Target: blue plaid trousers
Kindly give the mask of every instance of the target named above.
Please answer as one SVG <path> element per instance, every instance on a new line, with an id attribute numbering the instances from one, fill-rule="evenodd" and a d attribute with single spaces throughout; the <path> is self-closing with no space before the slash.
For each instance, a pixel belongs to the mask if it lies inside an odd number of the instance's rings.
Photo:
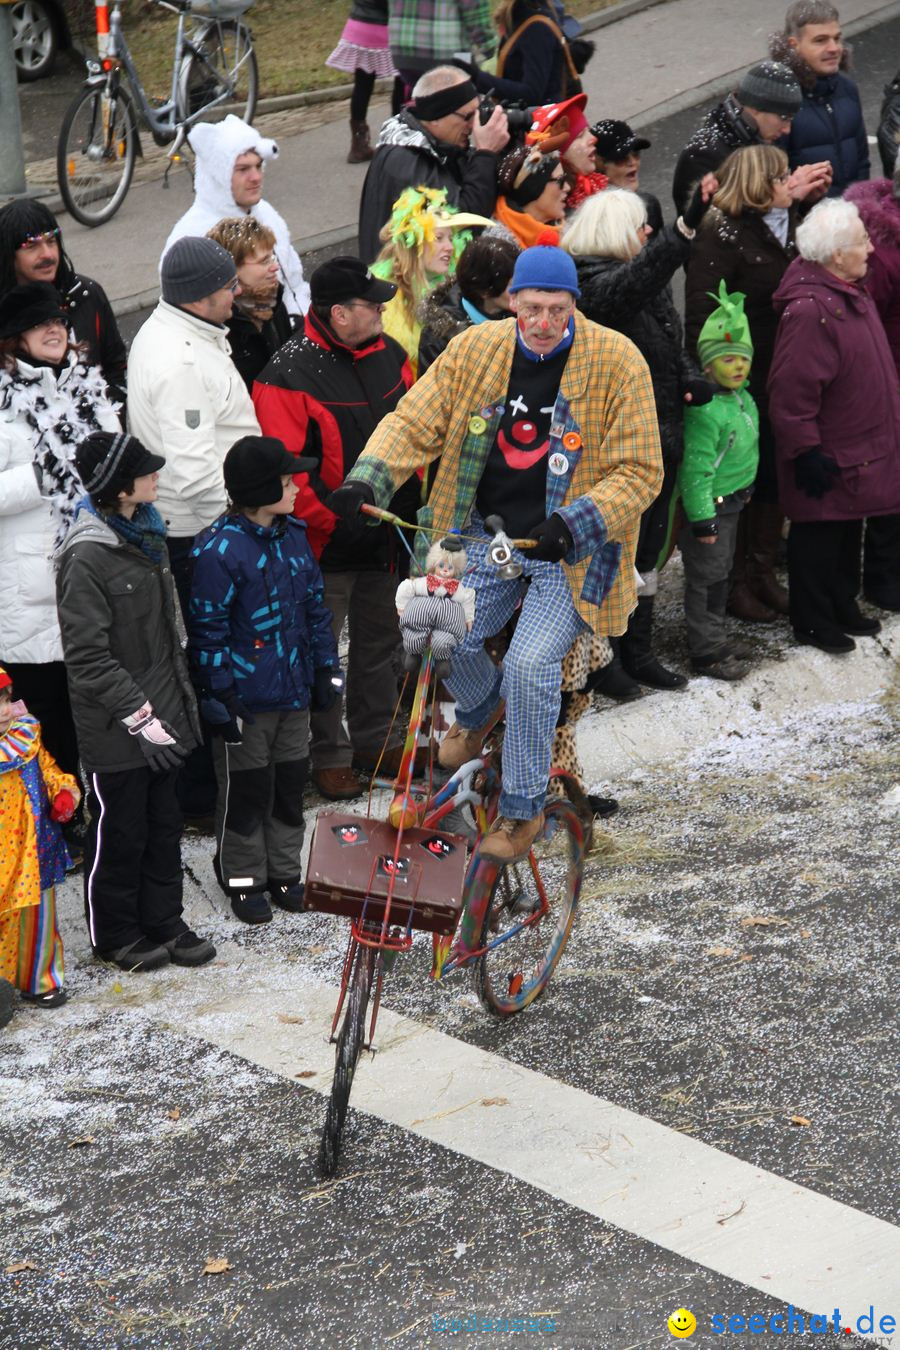
<path id="1" fill-rule="evenodd" d="M 560 564 L 529 560 L 527 553 L 513 554 L 525 569 L 522 578 L 503 580 L 487 558 L 488 541 L 467 544 L 468 566 L 464 582 L 476 590 L 474 627 L 451 657 L 450 675 L 445 681 L 456 702 L 456 719 L 462 727 L 474 729 L 486 724 L 501 698 L 506 702 L 506 725 L 503 753 L 503 785 L 499 805 L 501 815 L 526 820 L 540 812 L 545 800 L 554 735 L 560 707 L 561 663 L 577 635 L 588 628 L 575 609 L 566 575 Z M 484 639 L 500 632 L 512 615 L 520 598 L 523 608 L 501 669 L 497 669 L 483 647 Z"/>

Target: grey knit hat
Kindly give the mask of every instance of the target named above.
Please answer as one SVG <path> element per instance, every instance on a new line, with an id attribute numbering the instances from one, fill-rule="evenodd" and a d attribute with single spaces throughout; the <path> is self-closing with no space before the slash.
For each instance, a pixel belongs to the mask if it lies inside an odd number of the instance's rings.
<path id="1" fill-rule="evenodd" d="M 801 107 L 803 95 L 800 85 L 792 71 L 782 63 L 769 60 L 753 66 L 744 75 L 735 91 L 736 96 L 741 105 L 763 112 L 775 113 L 785 118 L 793 118 Z"/>
<path id="2" fill-rule="evenodd" d="M 208 238 L 185 236 L 178 239 L 164 255 L 160 269 L 162 299 L 170 304 L 179 305 L 200 300 L 229 284 L 236 276 L 235 263 L 230 253 L 218 243 Z"/>

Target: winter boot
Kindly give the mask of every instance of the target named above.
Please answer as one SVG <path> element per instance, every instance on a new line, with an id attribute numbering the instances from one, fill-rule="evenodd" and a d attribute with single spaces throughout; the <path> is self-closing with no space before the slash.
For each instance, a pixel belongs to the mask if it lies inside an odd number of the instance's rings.
<path id="1" fill-rule="evenodd" d="M 367 122 L 351 119 L 350 123 L 351 129 L 351 146 L 347 156 L 347 162 L 351 164 L 367 162 L 374 156 L 374 150 L 370 142 L 370 132 Z"/>
<path id="2" fill-rule="evenodd" d="M 640 596 L 636 609 L 630 617 L 627 630 L 620 643 L 620 659 L 625 672 L 640 684 L 656 689 L 671 690 L 683 688 L 688 684 L 686 677 L 666 669 L 656 658 L 652 649 L 652 634 L 654 595 Z"/>
<path id="3" fill-rule="evenodd" d="M 605 696 L 621 702 L 631 701 L 641 696 L 641 687 L 623 668 L 620 656 L 620 639 L 609 638 L 614 658 L 608 665 L 592 671 L 589 675 L 585 686 L 586 690 L 599 692 Z"/>
<path id="4" fill-rule="evenodd" d="M 748 556 L 749 544 L 747 513 L 746 507 L 741 513 L 738 525 L 735 550 L 730 577 L 730 591 L 727 606 L 728 613 L 746 622 L 755 623 L 773 623 L 777 617 L 775 610 L 759 600 L 751 588 L 748 572 L 749 560 Z"/>
<path id="5" fill-rule="evenodd" d="M 747 578 L 750 589 L 757 600 L 780 615 L 789 614 L 788 592 L 778 579 L 775 571 L 782 534 L 784 517 L 777 503 L 759 502 L 752 499 L 744 511 L 748 513 L 747 530 L 749 550 L 747 560 Z"/>

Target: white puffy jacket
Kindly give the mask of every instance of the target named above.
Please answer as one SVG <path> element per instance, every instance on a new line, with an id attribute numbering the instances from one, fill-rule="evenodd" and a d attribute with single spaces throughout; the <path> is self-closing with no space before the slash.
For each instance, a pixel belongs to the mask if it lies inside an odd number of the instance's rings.
<path id="1" fill-rule="evenodd" d="M 57 615 L 55 576 L 51 560 L 56 543 L 57 523 L 39 487 L 34 468 L 34 433 L 25 418 L 9 409 L 0 410 L 0 662 L 45 663 L 62 660 L 63 655 Z M 39 377 L 47 415 L 53 421 L 55 411 L 66 410 L 72 421 L 72 400 L 78 394 L 79 373 L 72 362 L 57 377 L 52 369 L 18 361 L 18 372 L 0 372 L 0 391 L 21 373 L 31 380 Z M 111 401 L 94 403 L 95 424 L 84 423 L 84 435 L 96 429 L 121 431 L 120 421 Z"/>
<path id="2" fill-rule="evenodd" d="M 161 300 L 133 340 L 128 365 L 128 429 L 149 449 L 166 457 L 167 463 L 161 471 L 156 505 L 166 523 L 170 536 L 191 537 L 208 526 L 225 510 L 226 498 L 222 467 L 227 450 L 242 436 L 261 434 L 249 392 L 231 359 L 226 330 Z"/>
<path id="3" fill-rule="evenodd" d="M 195 153 L 195 200 L 186 213 L 176 222 L 163 248 L 160 262 L 174 242 L 184 236 L 202 237 L 222 219 L 251 214 L 275 235 L 275 253 L 284 290 L 283 302 L 291 315 L 305 315 L 310 303 L 310 291 L 299 256 L 293 246 L 287 222 L 265 198 L 249 209 L 238 206 L 233 197 L 231 181 L 235 161 L 241 155 L 253 149 L 264 161 L 278 157 L 278 147 L 274 140 L 262 136 L 246 123 L 234 115 L 228 115 L 221 123 L 196 123 L 190 134 L 190 144 Z"/>

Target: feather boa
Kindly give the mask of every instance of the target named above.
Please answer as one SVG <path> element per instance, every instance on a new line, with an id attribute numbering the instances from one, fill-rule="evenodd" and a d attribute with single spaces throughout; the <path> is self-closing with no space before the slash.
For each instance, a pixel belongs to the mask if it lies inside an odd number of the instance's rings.
<path id="1" fill-rule="evenodd" d="M 103 429 L 97 410 L 105 404 L 117 413 L 122 405 L 110 402 L 108 387 L 100 369 L 70 359 L 69 364 L 56 379 L 56 394 L 48 401 L 43 369 L 25 367 L 20 363 L 13 371 L 0 374 L 0 411 L 11 412 L 18 421 L 24 421 L 34 434 L 34 461 L 40 471 L 42 497 L 48 501 L 57 529 L 56 544 L 61 545 L 71 525 L 84 489 L 74 464 L 74 453 L 77 446 L 90 432 Z"/>

